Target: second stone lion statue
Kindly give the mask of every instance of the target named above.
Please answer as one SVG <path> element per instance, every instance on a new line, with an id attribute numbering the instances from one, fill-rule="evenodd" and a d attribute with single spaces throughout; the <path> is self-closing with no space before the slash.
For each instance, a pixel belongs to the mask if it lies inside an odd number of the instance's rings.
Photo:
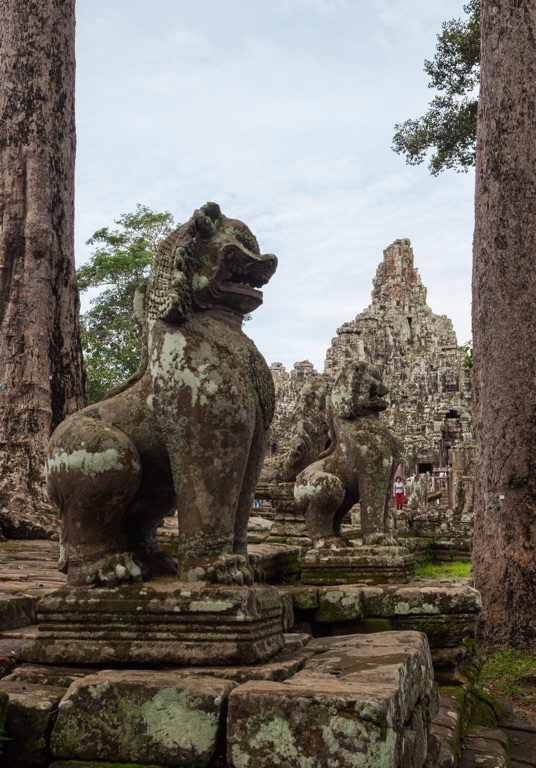
<path id="1" fill-rule="evenodd" d="M 47 472 L 50 496 L 62 513 L 61 563 L 70 584 L 110 586 L 177 569 L 170 556 L 158 550 L 155 533 L 164 516 L 177 507 L 179 527 L 178 578 L 232 584 L 251 583 L 254 574 L 246 555 L 247 524 L 274 406 L 273 381 L 265 360 L 242 330 L 243 317 L 263 303 L 260 287 L 269 281 L 278 264 L 275 255 L 261 255 L 256 239 L 242 222 L 226 218 L 215 203 L 207 203 L 160 245 L 146 289 L 136 297 L 136 314 L 144 329 L 140 370 L 103 400 L 66 419 L 54 432 L 48 449 Z"/>
<path id="2" fill-rule="evenodd" d="M 388 407 L 385 399 L 388 389 L 383 385 L 379 369 L 362 361 L 347 365 L 337 376 L 327 402 L 327 408 L 331 445 L 317 460 L 301 472 L 296 479 L 294 494 L 297 507 L 304 512 L 307 530 L 316 547 L 344 548 L 349 544 L 341 536 L 340 527 L 344 517 L 354 504 L 360 503 L 363 543 L 395 543 L 389 536 L 388 507 L 391 496 L 391 485 L 400 455 L 400 446 L 389 428 L 379 420 L 379 412 Z"/>

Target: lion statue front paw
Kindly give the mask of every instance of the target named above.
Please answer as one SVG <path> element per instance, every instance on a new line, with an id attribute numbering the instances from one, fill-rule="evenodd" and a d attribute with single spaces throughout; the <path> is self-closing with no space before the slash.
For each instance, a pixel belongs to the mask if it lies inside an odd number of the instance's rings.
<path id="1" fill-rule="evenodd" d="M 94 560 L 70 566 L 69 579 L 70 583 L 76 586 L 89 586 L 113 588 L 121 584 L 143 581 L 144 569 L 130 552 L 108 555 Z"/>

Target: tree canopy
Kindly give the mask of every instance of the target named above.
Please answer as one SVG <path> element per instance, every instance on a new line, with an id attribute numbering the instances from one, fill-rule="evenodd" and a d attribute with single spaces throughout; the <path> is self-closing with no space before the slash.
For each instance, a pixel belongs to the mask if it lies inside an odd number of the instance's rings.
<path id="1" fill-rule="evenodd" d="M 480 76 L 480 0 L 470 0 L 463 8 L 468 18 L 451 20 L 443 23 L 441 34 L 437 35 L 436 53 L 433 59 L 424 61 L 424 70 L 430 78 L 429 87 L 440 91 L 429 104 L 429 108 L 424 116 L 395 125 L 395 133 L 393 137 L 393 150 L 406 157 L 406 162 L 411 165 L 421 164 L 427 158 L 429 151 L 433 150 L 428 167 L 433 176 L 446 169 L 453 169 L 459 172 L 465 172 L 475 165 L 477 106 L 477 92 Z"/>
<path id="2" fill-rule="evenodd" d="M 138 204 L 134 213 L 122 214 L 115 222 L 120 228 L 112 229 L 105 227 L 94 233 L 86 244 L 96 247 L 90 259 L 76 271 L 81 293 L 98 288 L 98 293 L 90 302 L 91 308 L 81 315 L 81 334 L 88 379 L 89 397 L 92 403 L 100 400 L 109 389 L 123 381 L 136 371 L 140 359 L 139 336 L 133 312 L 134 293 L 137 287 L 146 280 L 159 243 L 172 231 L 175 225 L 172 214 L 155 212 L 146 206 Z"/>

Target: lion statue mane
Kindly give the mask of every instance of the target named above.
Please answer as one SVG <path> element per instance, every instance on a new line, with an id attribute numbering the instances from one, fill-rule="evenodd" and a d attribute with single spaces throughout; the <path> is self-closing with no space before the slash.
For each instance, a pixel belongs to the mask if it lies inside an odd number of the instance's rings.
<path id="1" fill-rule="evenodd" d="M 243 317 L 263 303 L 260 289 L 273 276 L 278 260 L 271 254 L 261 255 L 255 236 L 242 222 L 225 217 L 216 203 L 207 203 L 159 246 L 147 285 L 135 295 L 135 313 L 142 330 L 141 367 L 131 378 L 108 393 L 104 400 L 69 417 L 55 430 L 48 448 L 46 467 L 49 494 L 61 513 L 61 565 L 71 585 L 112 586 L 172 572 L 185 581 L 197 580 L 227 584 L 249 584 L 257 575 L 247 557 L 247 525 L 274 407 L 274 386 L 266 361 L 242 330 Z M 157 546 L 156 532 L 165 515 L 178 509 L 178 564 Z"/>

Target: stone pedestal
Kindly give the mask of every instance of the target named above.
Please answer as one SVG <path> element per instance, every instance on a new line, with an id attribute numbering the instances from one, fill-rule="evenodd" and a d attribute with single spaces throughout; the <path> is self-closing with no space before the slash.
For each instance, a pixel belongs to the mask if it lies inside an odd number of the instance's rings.
<path id="1" fill-rule="evenodd" d="M 311 547 L 312 542 L 307 533 L 303 514 L 296 509 L 293 492 L 294 488 L 294 482 L 280 483 L 262 487 L 267 488 L 270 496 L 275 501 L 275 520 L 267 540 L 270 543 L 284 543 L 299 547 L 304 551 Z"/>
<path id="2" fill-rule="evenodd" d="M 247 587 L 208 585 L 202 582 L 182 583 L 152 583 L 115 589 L 67 588 L 46 594 L 37 607 L 38 633 L 34 642 L 22 651 L 26 661 L 57 664 L 112 664 L 116 666 L 179 664 L 190 666 L 208 665 L 251 664 L 268 659 L 283 647 L 281 601 L 276 588 L 262 584 Z"/>
<path id="3" fill-rule="evenodd" d="M 406 547 L 397 546 L 361 545 L 363 546 L 337 549 L 322 548 L 309 550 L 301 560 L 302 569 L 301 580 L 303 584 L 330 585 L 358 583 L 375 584 L 407 583 L 410 579 L 414 564 L 414 558 Z"/>

